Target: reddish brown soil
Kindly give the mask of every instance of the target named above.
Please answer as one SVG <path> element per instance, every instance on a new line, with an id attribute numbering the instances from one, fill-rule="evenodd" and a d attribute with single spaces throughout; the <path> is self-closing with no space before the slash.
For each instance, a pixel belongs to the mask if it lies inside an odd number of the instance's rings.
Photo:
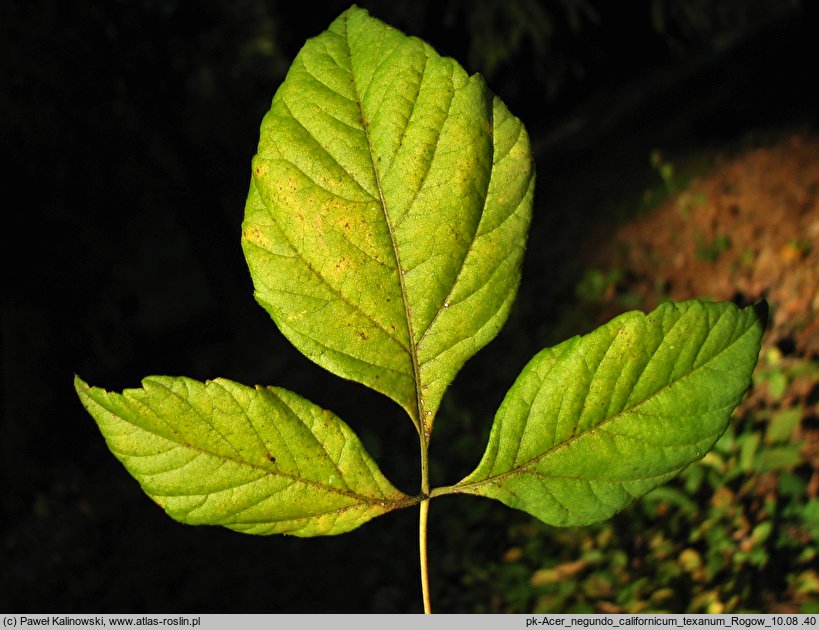
<path id="1" fill-rule="evenodd" d="M 664 299 L 682 300 L 696 297 L 752 303 L 765 297 L 771 306 L 771 321 L 765 345 L 778 344 L 787 354 L 819 359 L 819 138 L 796 133 L 765 147 L 748 149 L 731 156 L 720 156 L 708 174 L 695 180 L 651 213 L 622 227 L 597 256 L 597 267 L 622 270 L 624 280 L 607 292 L 611 303 L 627 292 L 649 309 Z"/>

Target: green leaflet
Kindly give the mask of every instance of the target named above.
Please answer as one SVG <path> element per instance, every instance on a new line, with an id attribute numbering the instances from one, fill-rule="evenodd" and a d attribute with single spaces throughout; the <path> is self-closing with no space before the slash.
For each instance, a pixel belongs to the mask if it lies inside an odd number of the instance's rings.
<path id="1" fill-rule="evenodd" d="M 335 415 L 286 390 L 277 388 L 250 388 L 222 378 L 202 383 L 189 378 L 147 377 L 141 389 L 130 389 L 118 394 L 90 387 L 77 377 L 74 385 L 85 407 L 96 420 L 112 452 L 141 484 L 144 491 L 173 518 L 183 523 L 220 525 L 239 531 L 256 534 L 286 533 L 301 536 L 332 535 L 346 532 L 379 515 L 417 502 L 398 491 L 385 479 L 350 428 Z"/>
<path id="2" fill-rule="evenodd" d="M 325 33 L 307 42 L 294 61 L 263 122 L 246 208 L 242 242 L 259 303 L 268 311 L 284 335 L 306 356 L 335 374 L 362 383 L 389 396 L 407 410 L 417 428 L 428 435 L 443 393 L 465 361 L 493 338 L 504 324 L 517 288 L 531 212 L 534 174 L 526 129 L 486 87 L 480 76 L 469 76 L 454 60 L 440 56 L 425 42 L 403 34 L 354 7 L 342 14 Z"/>
<path id="3" fill-rule="evenodd" d="M 647 316 L 639 312 L 627 312 L 586 336 L 572 338 L 535 356 L 522 372 L 498 410 L 484 457 L 475 471 L 454 487 L 436 490 L 433 495 L 455 492 L 486 496 L 525 511 L 550 524 L 564 526 L 590 524 L 607 518 L 638 497 L 671 478 L 686 466 L 702 457 L 722 434 L 732 412 L 749 385 L 757 358 L 764 324 L 752 308 L 741 310 L 732 304 L 692 301 L 663 305 Z"/>

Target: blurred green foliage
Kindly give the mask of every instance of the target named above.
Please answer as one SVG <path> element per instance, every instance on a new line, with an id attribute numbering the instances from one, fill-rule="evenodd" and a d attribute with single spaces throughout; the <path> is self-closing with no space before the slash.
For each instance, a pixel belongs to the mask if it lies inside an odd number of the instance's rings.
<path id="1" fill-rule="evenodd" d="M 767 2 L 763 0 L 745 0 L 738 2 L 730 2 L 707 0 L 651 0 L 649 9 L 654 30 L 663 35 L 669 47 L 678 52 L 686 52 L 692 47 L 704 46 L 717 49 L 727 46 L 746 30 L 755 28 L 760 22 L 774 18 L 786 11 L 799 8 L 802 4 L 800 0 L 786 0 L 778 2 Z"/>

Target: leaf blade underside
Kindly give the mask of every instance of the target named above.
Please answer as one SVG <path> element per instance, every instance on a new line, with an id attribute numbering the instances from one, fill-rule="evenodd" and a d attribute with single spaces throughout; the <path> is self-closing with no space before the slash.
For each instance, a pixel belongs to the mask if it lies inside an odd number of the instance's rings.
<path id="1" fill-rule="evenodd" d="M 526 130 L 478 76 L 469 76 L 454 60 L 440 56 L 427 44 L 391 28 L 354 7 L 340 16 L 325 33 L 307 42 L 294 61 L 263 122 L 245 213 L 242 243 L 254 283 L 256 300 L 268 311 L 282 332 L 302 353 L 329 371 L 384 393 L 406 409 L 417 428 L 428 431 L 444 391 L 464 362 L 494 337 L 505 321 L 520 279 L 520 268 L 531 215 L 534 173 Z"/>
<path id="2" fill-rule="evenodd" d="M 225 379 L 201 382 L 186 378 L 153 376 L 143 380 L 143 387 L 113 394 L 75 379 L 75 387 L 87 411 L 94 417 L 111 450 L 150 497 L 174 519 L 192 525 L 219 525 L 245 533 L 262 534 L 286 533 L 298 536 L 334 535 L 350 531 L 376 516 L 416 502 L 396 489 L 387 481 L 351 429 L 335 415 L 282 388 L 250 388 Z"/>
<path id="3" fill-rule="evenodd" d="M 733 410 L 747 389 L 757 358 L 764 324 L 752 307 L 741 310 L 732 304 L 694 301 L 663 305 L 650 314 L 627 312 L 591 333 L 543 350 L 526 366 L 497 411 L 486 452 L 476 470 L 456 485 L 432 494 L 463 493 L 489 497 L 529 513 L 547 523 L 561 526 L 584 525 L 604 520 L 703 456 L 723 433 Z"/>

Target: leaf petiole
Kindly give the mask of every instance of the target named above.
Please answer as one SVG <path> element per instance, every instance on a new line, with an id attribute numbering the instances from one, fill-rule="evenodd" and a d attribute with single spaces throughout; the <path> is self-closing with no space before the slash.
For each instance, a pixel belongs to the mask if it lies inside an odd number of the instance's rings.
<path id="1" fill-rule="evenodd" d="M 420 505 L 419 528 L 419 543 L 420 565 L 421 581 L 423 605 L 425 614 L 432 614 L 429 586 L 427 543 L 427 528 L 429 504 L 429 497 L 421 501 Z"/>

